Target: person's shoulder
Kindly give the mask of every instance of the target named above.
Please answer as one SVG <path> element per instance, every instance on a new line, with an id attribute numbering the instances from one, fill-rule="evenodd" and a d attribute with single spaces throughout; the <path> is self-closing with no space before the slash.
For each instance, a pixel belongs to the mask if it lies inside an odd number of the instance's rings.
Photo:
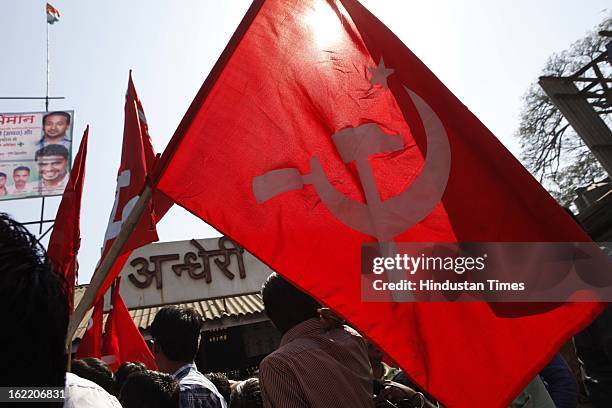
<path id="1" fill-rule="evenodd" d="M 65 390 L 65 396 L 64 408 L 79 408 L 83 407 L 87 408 L 91 407 L 112 408 L 120 408 L 121 406 L 117 399 L 95 383 L 89 380 L 80 377 L 72 373 L 66 373 Z"/>
<path id="2" fill-rule="evenodd" d="M 291 352 L 289 345 L 286 345 L 281 348 L 283 349 L 278 349 L 273 352 L 267 356 L 260 362 L 259 369 L 259 373 L 266 372 L 277 372 L 288 370 L 292 365 L 291 361 L 295 357 L 295 353 Z"/>

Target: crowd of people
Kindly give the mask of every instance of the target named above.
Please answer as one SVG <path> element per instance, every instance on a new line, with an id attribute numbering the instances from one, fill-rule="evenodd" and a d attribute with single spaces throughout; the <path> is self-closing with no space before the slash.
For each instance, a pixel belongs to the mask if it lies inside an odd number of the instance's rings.
<path id="1" fill-rule="evenodd" d="M 202 318 L 195 309 L 172 306 L 163 307 L 157 313 L 151 326 L 151 348 L 158 371 L 149 370 L 140 362 L 124 362 L 114 373 L 102 359 L 88 358 L 68 362 L 64 347 L 68 318 L 67 290 L 62 277 L 54 272 L 41 245 L 24 227 L 4 214 L 0 214 L 0 307 L 4 332 L 1 338 L 1 355 L 0 386 L 59 387 L 64 389 L 64 401 L 54 403 L 63 407 L 242 408 L 260 407 L 289 408 L 312 407 L 438 407 L 437 401 L 411 381 L 409 374 L 384 362 L 382 352 L 333 313 L 279 275 L 273 273 L 262 286 L 262 296 L 266 315 L 282 335 L 280 346 L 261 361 L 256 376 L 238 381 L 229 379 L 222 373 L 201 373 L 195 363 L 200 345 Z M 557 354 L 550 363 L 513 402 L 512 406 L 575 408 L 579 402 L 579 384 L 561 355 Z M 597 365 L 585 383 L 591 392 L 595 390 L 594 408 L 610 406 L 612 387 L 607 388 L 605 370 L 610 368 L 610 343 L 600 343 L 599 326 L 609 327 L 609 310 L 576 341 L 592 354 L 584 354 L 587 359 L 597 351 L 601 352 Z"/>

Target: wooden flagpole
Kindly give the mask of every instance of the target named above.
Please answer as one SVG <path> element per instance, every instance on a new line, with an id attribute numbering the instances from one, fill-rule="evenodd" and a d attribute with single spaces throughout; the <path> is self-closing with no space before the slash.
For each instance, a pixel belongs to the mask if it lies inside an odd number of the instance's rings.
<path id="1" fill-rule="evenodd" d="M 127 241 L 138 223 L 143 212 L 147 207 L 152 197 L 152 188 L 147 184 L 128 217 L 122 226 L 120 232 L 113 242 L 108 252 L 95 272 L 87 289 L 77 307 L 73 313 L 68 326 L 68 330 L 66 338 L 66 348 L 71 347 L 72 340 L 75 333 L 84 316 L 92 306 L 98 292 L 115 262 L 121 253 L 124 245 Z"/>

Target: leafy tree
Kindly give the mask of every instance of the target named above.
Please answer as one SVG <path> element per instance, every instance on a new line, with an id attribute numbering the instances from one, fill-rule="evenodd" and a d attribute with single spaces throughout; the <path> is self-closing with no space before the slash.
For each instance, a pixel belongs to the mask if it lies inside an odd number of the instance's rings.
<path id="1" fill-rule="evenodd" d="M 568 205 L 574 197 L 574 188 L 589 184 L 606 176 L 606 172 L 580 138 L 538 84 L 534 82 L 524 96 L 524 104 L 517 133 L 521 147 L 521 160 L 527 168 L 549 191 L 562 205 Z M 603 21 L 583 38 L 570 46 L 567 50 L 552 55 L 548 60 L 541 74 L 543 76 L 570 76 L 586 65 L 605 51 L 605 45 L 611 38 L 599 35 L 599 31 L 610 31 L 612 27 L 612 16 L 608 15 Z M 610 108 L 598 108 L 600 114 L 606 123 L 610 125 Z M 607 78 L 612 78 L 612 70 L 609 65 L 604 68 L 603 75 Z"/>

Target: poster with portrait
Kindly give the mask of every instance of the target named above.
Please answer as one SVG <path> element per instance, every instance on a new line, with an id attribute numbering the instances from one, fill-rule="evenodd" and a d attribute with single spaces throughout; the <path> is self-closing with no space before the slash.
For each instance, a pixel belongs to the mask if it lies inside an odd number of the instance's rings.
<path id="1" fill-rule="evenodd" d="M 74 111 L 63 111 L 12 113 L 0 113 L 0 200 L 59 195 L 63 193 L 68 180 L 72 157 L 72 142 Z"/>

